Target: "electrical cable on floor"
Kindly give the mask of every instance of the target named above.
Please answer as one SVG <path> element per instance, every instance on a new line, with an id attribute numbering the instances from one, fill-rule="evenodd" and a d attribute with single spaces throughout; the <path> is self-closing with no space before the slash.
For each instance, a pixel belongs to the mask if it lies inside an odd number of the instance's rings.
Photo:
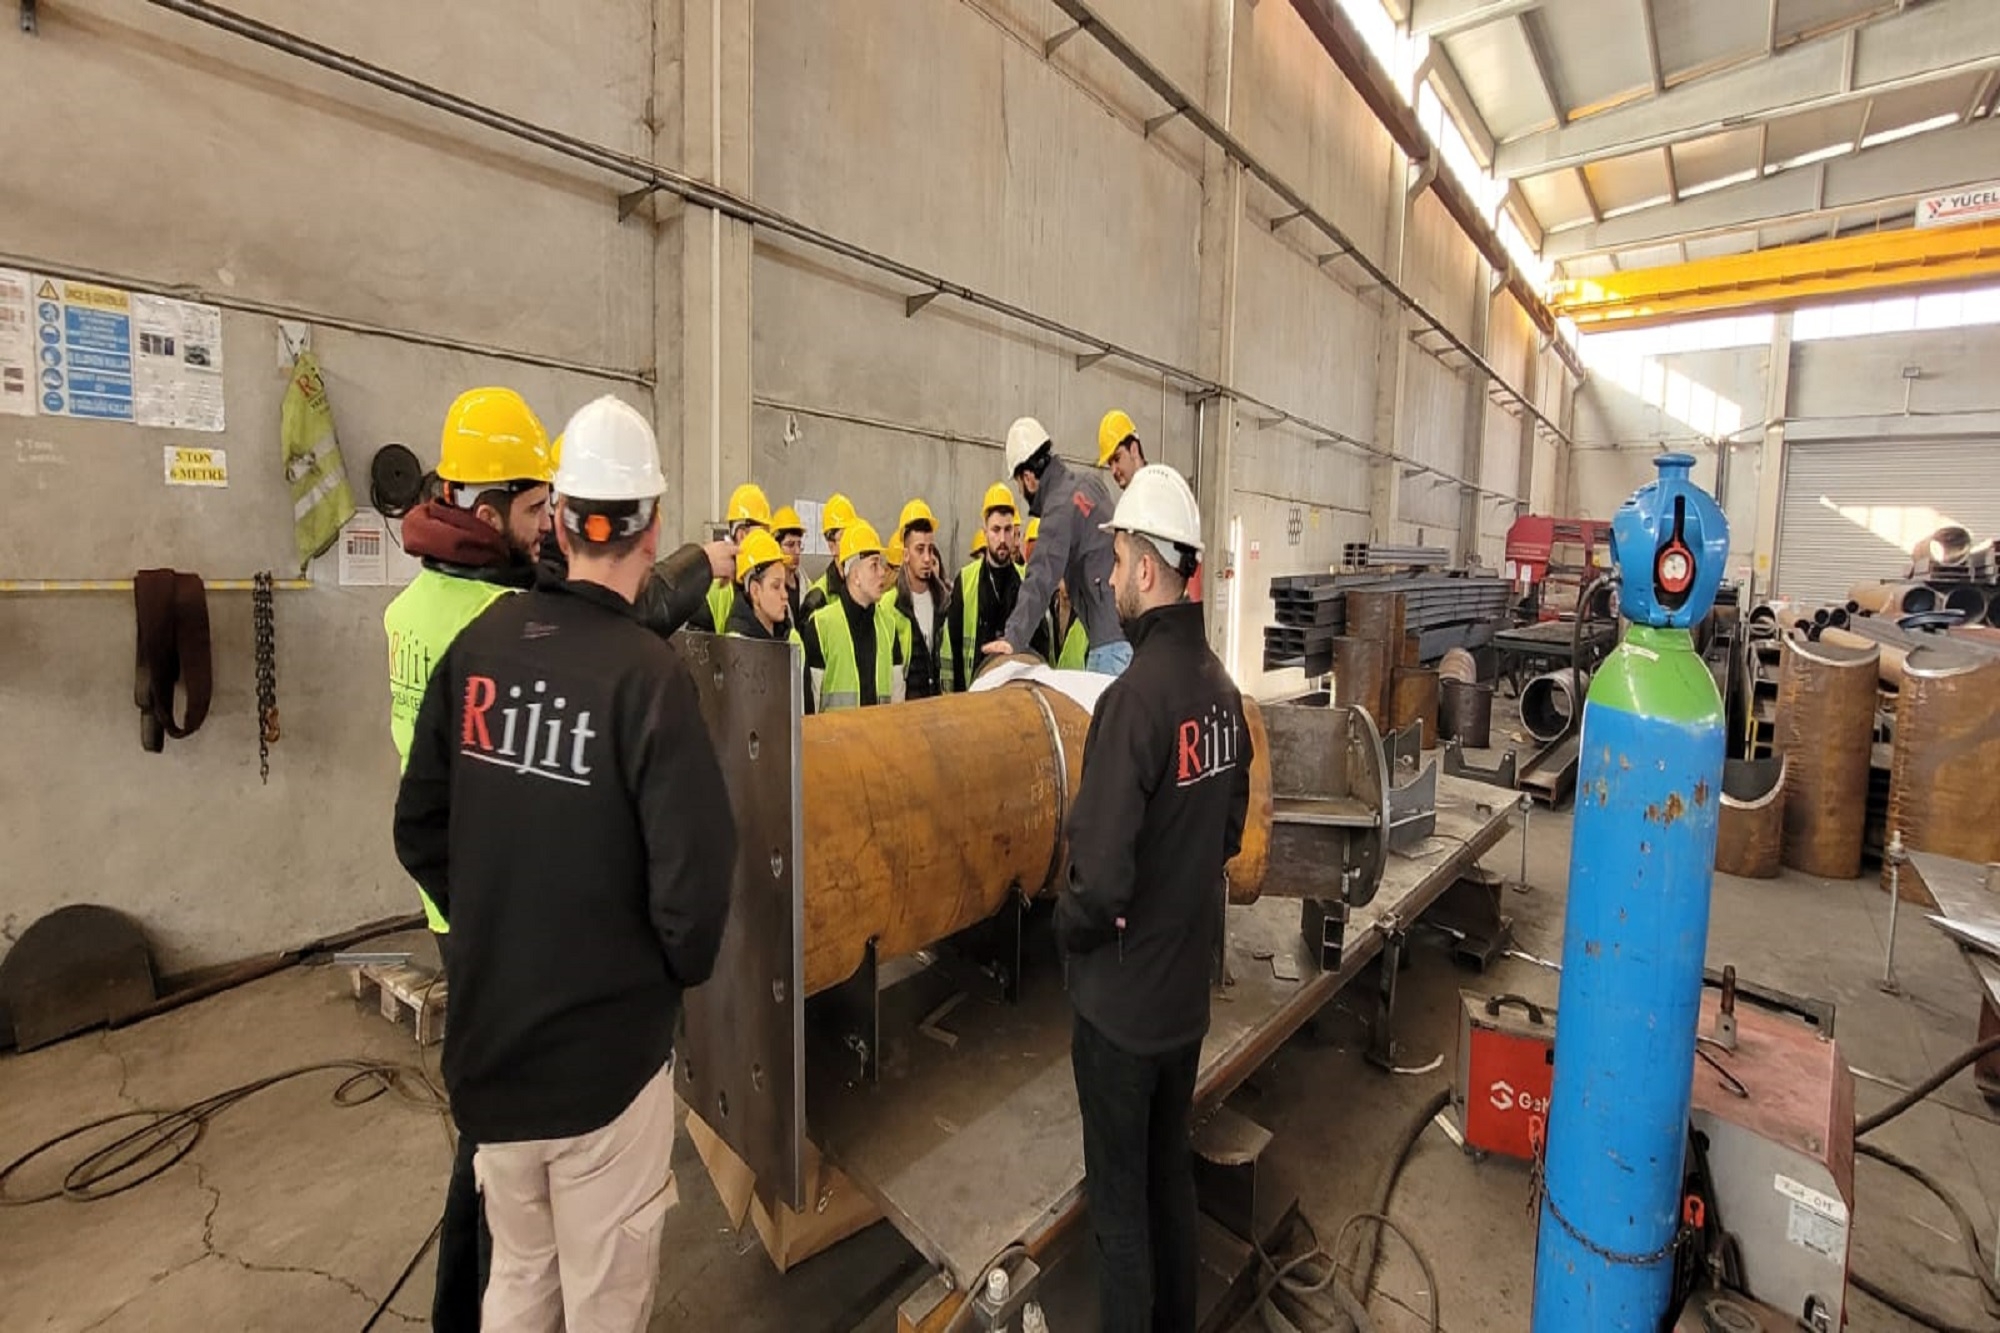
<path id="1" fill-rule="evenodd" d="M 388 1291 L 377 1304 L 366 1322 L 361 1326 L 360 1333 L 371 1333 L 425 1256 L 440 1238 L 444 1220 L 441 1215 L 438 1221 L 414 1252 Z"/>
<path id="2" fill-rule="evenodd" d="M 448 1117 L 448 1099 L 422 1069 L 407 1064 L 346 1058 L 304 1065 L 251 1081 L 178 1108 L 125 1110 L 77 1126 L 38 1144 L 0 1169 L 0 1206 L 24 1206 L 61 1199 L 87 1203 L 118 1195 L 164 1173 L 194 1150 L 215 1117 L 258 1092 L 316 1073 L 345 1072 L 331 1097 L 343 1109 L 366 1104 L 391 1094 L 415 1107 Z M 8 1196 L 6 1185 L 29 1164 L 91 1131 L 135 1119 L 144 1122 L 137 1128 L 76 1160 L 65 1170 L 59 1186 L 29 1196 Z"/>
<path id="3" fill-rule="evenodd" d="M 1971 1046 L 1884 1108 L 1855 1122 L 1856 1156 L 1872 1158 L 1901 1172 L 1938 1198 L 1952 1215 L 1989 1316 L 2000 1319 L 2000 1279 L 1994 1276 L 1992 1258 L 1983 1251 L 1979 1231 L 1965 1207 L 1930 1174 L 1890 1152 L 1858 1140 L 1913 1108 L 1966 1068 L 2000 1049 L 2000 1036 Z M 1994 1333 L 1994 1322 L 1981 1326 L 1965 1325 L 1934 1311 L 1850 1269 L 1850 1283 L 1887 1307 L 1926 1328 L 1945 1333 Z"/>
<path id="4" fill-rule="evenodd" d="M 1278 1262 L 1256 1244 L 1257 1256 L 1269 1273 L 1260 1281 L 1258 1295 L 1230 1329 L 1239 1329 L 1254 1315 L 1259 1315 L 1270 1333 L 1296 1333 L 1299 1326 L 1278 1309 L 1274 1297 L 1281 1296 L 1336 1327 L 1371 1333 L 1372 1323 L 1366 1313 L 1384 1229 L 1394 1232 L 1413 1253 L 1429 1287 L 1429 1329 L 1434 1333 L 1441 1329 L 1438 1285 L 1432 1264 L 1408 1233 L 1388 1217 L 1388 1207 L 1401 1171 L 1429 1124 L 1450 1105 L 1451 1089 L 1446 1086 L 1425 1102 L 1405 1127 L 1378 1176 L 1370 1206 L 1344 1221 L 1330 1253 L 1320 1245 L 1317 1231 L 1302 1211 L 1298 1216 L 1310 1240 L 1305 1249 Z M 1339 1309 L 1330 1313 L 1314 1303 L 1324 1293 Z M 1301 1272 L 1324 1263 L 1325 1271 L 1313 1277 L 1299 1277 Z M 1353 1255 L 1344 1256 L 1350 1233 L 1354 1233 Z M 1344 1267 L 1351 1275 L 1343 1282 L 1338 1276 Z"/>

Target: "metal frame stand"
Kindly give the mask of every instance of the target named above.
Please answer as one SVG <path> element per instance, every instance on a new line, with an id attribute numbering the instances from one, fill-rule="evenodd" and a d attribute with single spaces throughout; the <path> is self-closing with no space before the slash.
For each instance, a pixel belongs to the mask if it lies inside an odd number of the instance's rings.
<path id="1" fill-rule="evenodd" d="M 962 960 L 979 980 L 976 984 L 991 988 L 994 998 L 1009 1004 L 1019 1003 L 1021 992 L 1025 930 L 1030 903 L 1017 890 L 1010 897 L 1008 904 L 993 916 L 941 941 L 939 949 Z"/>
<path id="2" fill-rule="evenodd" d="M 881 1043 L 879 972 L 875 941 L 872 937 L 867 944 L 862 965 L 851 978 L 810 998 L 806 1007 L 806 1027 L 823 1047 L 837 1053 L 837 1059 L 852 1061 L 857 1082 L 879 1082 Z"/>
<path id="3" fill-rule="evenodd" d="M 1378 960 L 1379 969 L 1376 1016 L 1372 1025 L 1369 1048 L 1365 1055 L 1369 1062 L 1386 1069 L 1396 1068 L 1398 1048 L 1392 1034 L 1398 975 L 1402 969 L 1408 937 L 1406 930 L 1398 923 L 1385 930 Z"/>

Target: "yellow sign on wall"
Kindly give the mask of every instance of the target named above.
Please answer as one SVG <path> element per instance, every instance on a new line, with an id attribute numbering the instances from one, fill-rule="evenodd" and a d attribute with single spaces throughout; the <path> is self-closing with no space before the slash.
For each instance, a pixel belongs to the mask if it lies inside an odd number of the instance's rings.
<path id="1" fill-rule="evenodd" d="M 164 447 L 165 479 L 168 485 L 185 486 L 226 487 L 228 483 L 226 459 L 226 450 L 169 445 Z"/>

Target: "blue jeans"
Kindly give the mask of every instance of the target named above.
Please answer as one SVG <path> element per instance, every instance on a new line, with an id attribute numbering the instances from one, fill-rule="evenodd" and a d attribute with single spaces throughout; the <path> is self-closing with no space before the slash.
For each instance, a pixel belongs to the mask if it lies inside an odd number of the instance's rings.
<path id="1" fill-rule="evenodd" d="M 1073 1026 L 1072 1061 L 1083 1131 L 1088 1209 L 1098 1249 L 1099 1322 L 1100 1333 L 1192 1333 L 1196 1327 L 1198 1251 L 1197 1206 L 1190 1135 L 1191 1110 L 1202 1042 L 1147 1057 L 1123 1050 L 1079 1014 Z"/>
<path id="2" fill-rule="evenodd" d="M 1088 649 L 1085 660 L 1085 670 L 1114 677 L 1124 674 L 1132 659 L 1132 650 L 1128 641 L 1120 640 L 1100 645 L 1094 645 Z"/>

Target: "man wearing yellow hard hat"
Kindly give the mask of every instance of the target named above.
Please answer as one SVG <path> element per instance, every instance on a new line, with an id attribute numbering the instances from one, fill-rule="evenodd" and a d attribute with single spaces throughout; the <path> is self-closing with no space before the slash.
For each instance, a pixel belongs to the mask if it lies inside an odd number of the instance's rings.
<path id="1" fill-rule="evenodd" d="M 974 558 L 959 570 L 950 614 L 945 621 L 940 666 L 940 684 L 945 692 L 962 692 L 968 688 L 980 665 L 979 646 L 1001 635 L 1019 597 L 1023 568 L 1014 557 L 1019 517 L 1012 490 L 1004 483 L 994 483 L 983 493 L 981 530 L 973 548 Z M 1048 644 L 1045 630 L 1038 632 L 1029 647 L 1046 655 Z"/>
<path id="2" fill-rule="evenodd" d="M 941 577 L 936 541 L 937 517 L 923 499 L 912 499 L 902 508 L 893 544 L 903 547 L 897 584 L 885 597 L 896 615 L 907 673 L 906 696 L 912 699 L 933 697 L 941 692 L 942 640 L 949 613 L 951 586 Z"/>
<path id="3" fill-rule="evenodd" d="M 402 523 L 403 548 L 424 563 L 421 572 L 384 610 L 391 681 L 390 733 L 402 765 L 407 768 L 417 717 L 434 669 L 464 628 L 496 600 L 534 584 L 534 553 L 551 526 L 551 485 L 557 466 L 544 425 L 517 392 L 497 386 L 463 392 L 449 407 L 443 424 L 438 468 L 440 494 L 408 512 Z M 440 1220 L 432 1314 L 436 1328 L 477 1328 L 484 1283 L 480 1269 L 484 1220 L 474 1174 L 475 1137 L 461 1132 Z M 441 934 L 449 928 L 437 904 L 418 888 L 430 927 Z"/>
<path id="4" fill-rule="evenodd" d="M 1125 411 L 1113 409 L 1102 417 L 1098 432 L 1098 465 L 1107 468 L 1121 492 L 1128 487 L 1139 469 L 1147 465 L 1147 460 L 1133 420 Z"/>
<path id="5" fill-rule="evenodd" d="M 837 595 L 842 579 L 842 561 L 839 556 L 841 541 L 846 529 L 857 521 L 858 515 L 851 501 L 843 494 L 837 492 L 830 496 L 822 509 L 822 534 L 832 555 L 824 571 L 807 589 L 803 597 L 800 614 L 808 618 Z"/>
<path id="6" fill-rule="evenodd" d="M 805 522 L 792 505 L 783 505 L 772 516 L 771 531 L 782 553 L 786 568 L 790 617 L 794 622 L 798 619 L 803 591 L 800 569 L 805 533 Z"/>
<path id="7" fill-rule="evenodd" d="M 835 558 L 840 580 L 836 593 L 794 631 L 805 658 L 808 710 L 821 713 L 893 702 L 903 698 L 903 672 L 896 616 L 881 600 L 889 582 L 884 543 L 871 525 L 855 517 L 847 523 Z"/>
<path id="8" fill-rule="evenodd" d="M 727 539 L 738 547 L 749 534 L 756 531 L 768 531 L 772 523 L 771 507 L 762 489 L 753 483 L 744 483 L 737 486 L 730 495 L 725 516 Z M 726 629 L 736 597 L 736 585 L 732 576 L 722 575 L 715 579 L 708 593 L 705 608 L 691 623 L 694 628 L 719 633 Z"/>

